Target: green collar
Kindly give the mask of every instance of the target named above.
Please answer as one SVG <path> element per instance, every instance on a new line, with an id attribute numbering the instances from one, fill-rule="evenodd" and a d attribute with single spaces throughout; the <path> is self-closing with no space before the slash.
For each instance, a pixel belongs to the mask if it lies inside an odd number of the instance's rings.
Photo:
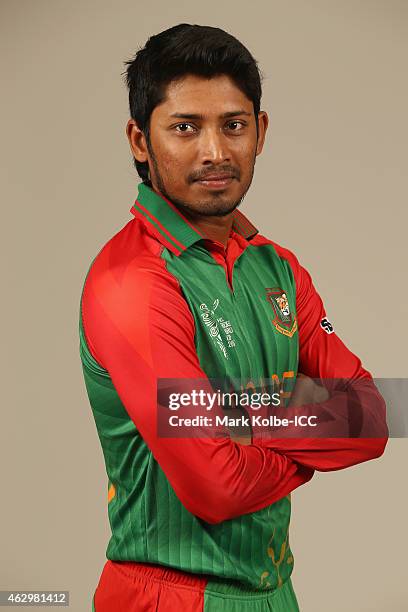
<path id="1" fill-rule="evenodd" d="M 150 223 L 156 231 L 154 232 L 160 241 L 175 254 L 179 255 L 187 248 L 200 239 L 206 238 L 177 208 L 174 204 L 145 184 L 141 182 L 138 187 L 138 196 L 130 212 L 136 216 L 142 215 L 144 219 Z M 233 220 L 232 229 L 246 239 L 249 240 L 258 233 L 257 229 L 246 217 L 241 211 L 235 209 L 233 213 Z"/>

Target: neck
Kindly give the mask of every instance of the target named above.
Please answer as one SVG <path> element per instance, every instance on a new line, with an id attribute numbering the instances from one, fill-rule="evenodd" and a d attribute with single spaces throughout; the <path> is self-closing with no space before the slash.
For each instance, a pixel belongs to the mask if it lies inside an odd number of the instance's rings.
<path id="1" fill-rule="evenodd" d="M 183 213 L 200 232 L 207 238 L 220 243 L 225 247 L 226 247 L 231 230 L 233 221 L 233 213 L 230 213 L 224 216 L 203 216 L 186 213 L 183 210 Z"/>

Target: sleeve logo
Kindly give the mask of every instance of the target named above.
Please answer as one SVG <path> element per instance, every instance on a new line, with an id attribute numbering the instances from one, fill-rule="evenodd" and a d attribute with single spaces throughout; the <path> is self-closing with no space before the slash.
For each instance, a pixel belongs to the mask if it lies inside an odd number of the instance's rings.
<path id="1" fill-rule="evenodd" d="M 324 331 L 328 334 L 330 334 L 334 332 L 334 330 L 333 326 L 329 320 L 325 317 L 321 320 L 320 325 Z"/>

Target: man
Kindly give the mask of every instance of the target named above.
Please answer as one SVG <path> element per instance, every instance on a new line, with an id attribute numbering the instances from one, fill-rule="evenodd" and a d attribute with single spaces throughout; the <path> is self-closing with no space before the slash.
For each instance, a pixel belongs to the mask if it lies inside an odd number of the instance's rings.
<path id="1" fill-rule="evenodd" d="M 152 37 L 126 66 L 131 118 L 126 130 L 137 171 L 142 180 L 130 220 L 101 250 L 90 265 L 81 298 L 80 349 L 86 385 L 104 455 L 108 477 L 108 511 L 112 532 L 105 566 L 92 602 L 97 612 L 249 610 L 284 612 L 299 610 L 291 579 L 293 560 L 288 533 L 292 491 L 312 478 L 315 470 L 336 470 L 381 456 L 387 440 L 384 403 L 359 359 L 347 349 L 334 331 L 308 274 L 291 252 L 262 235 L 238 208 L 251 184 L 256 157 L 262 152 L 268 125 L 267 113 L 260 110 L 261 84 L 257 64 L 247 49 L 236 39 L 219 28 L 181 24 Z M 241 389 L 258 388 L 264 380 L 278 381 L 280 396 L 291 395 L 284 383 L 299 378 L 290 406 L 319 401 L 327 437 L 287 438 L 253 427 L 252 438 L 228 436 L 161 436 L 158 432 L 158 392 L 161 380 L 171 379 L 180 392 L 193 389 L 189 382 L 200 380 L 208 390 L 210 379 L 220 377 L 241 381 Z M 311 379 L 347 379 L 354 389 L 344 409 L 343 392 L 332 395 Z M 357 420 L 358 437 L 348 438 L 350 405 Z"/>

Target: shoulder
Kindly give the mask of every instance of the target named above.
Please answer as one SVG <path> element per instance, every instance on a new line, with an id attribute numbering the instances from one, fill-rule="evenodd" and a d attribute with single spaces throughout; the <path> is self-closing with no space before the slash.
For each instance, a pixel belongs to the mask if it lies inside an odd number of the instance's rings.
<path id="1" fill-rule="evenodd" d="M 251 245 L 256 246 L 254 247 L 260 246 L 269 245 L 273 247 L 277 255 L 283 262 L 287 262 L 296 277 L 301 271 L 301 267 L 298 259 L 294 252 L 271 239 L 263 235 L 258 233 L 251 241 Z"/>
<path id="2" fill-rule="evenodd" d="M 162 257 L 163 245 L 147 231 L 143 223 L 136 218 L 128 223 L 104 245 L 94 259 L 86 276 L 81 297 L 81 311 L 83 324 L 90 336 L 98 336 L 104 325 L 108 321 L 130 334 L 136 330 L 141 333 L 150 326 L 151 322 L 171 312 L 175 318 L 190 317 L 180 286 L 178 279 L 166 269 L 166 260 Z"/>
<path id="3" fill-rule="evenodd" d="M 162 257 L 163 245 L 147 233 L 142 224 L 136 219 L 130 221 L 102 247 L 92 263 L 85 280 L 80 302 L 80 316 L 87 345 L 93 357 L 104 367 L 105 357 L 114 343 L 135 342 L 139 348 L 150 346 L 151 331 L 157 328 L 166 328 L 172 322 L 182 321 L 189 332 L 193 333 L 192 317 L 182 294 L 178 281 L 166 268 L 166 262 Z"/>
<path id="4" fill-rule="evenodd" d="M 83 299 L 88 300 L 90 295 L 97 295 L 101 300 L 110 302 L 120 297 L 129 299 L 146 295 L 152 286 L 161 284 L 176 285 L 175 280 L 167 271 L 165 261 L 161 256 L 164 246 L 148 232 L 143 222 L 136 218 L 131 220 L 107 242 L 103 246 L 92 261 L 84 282 Z"/>

